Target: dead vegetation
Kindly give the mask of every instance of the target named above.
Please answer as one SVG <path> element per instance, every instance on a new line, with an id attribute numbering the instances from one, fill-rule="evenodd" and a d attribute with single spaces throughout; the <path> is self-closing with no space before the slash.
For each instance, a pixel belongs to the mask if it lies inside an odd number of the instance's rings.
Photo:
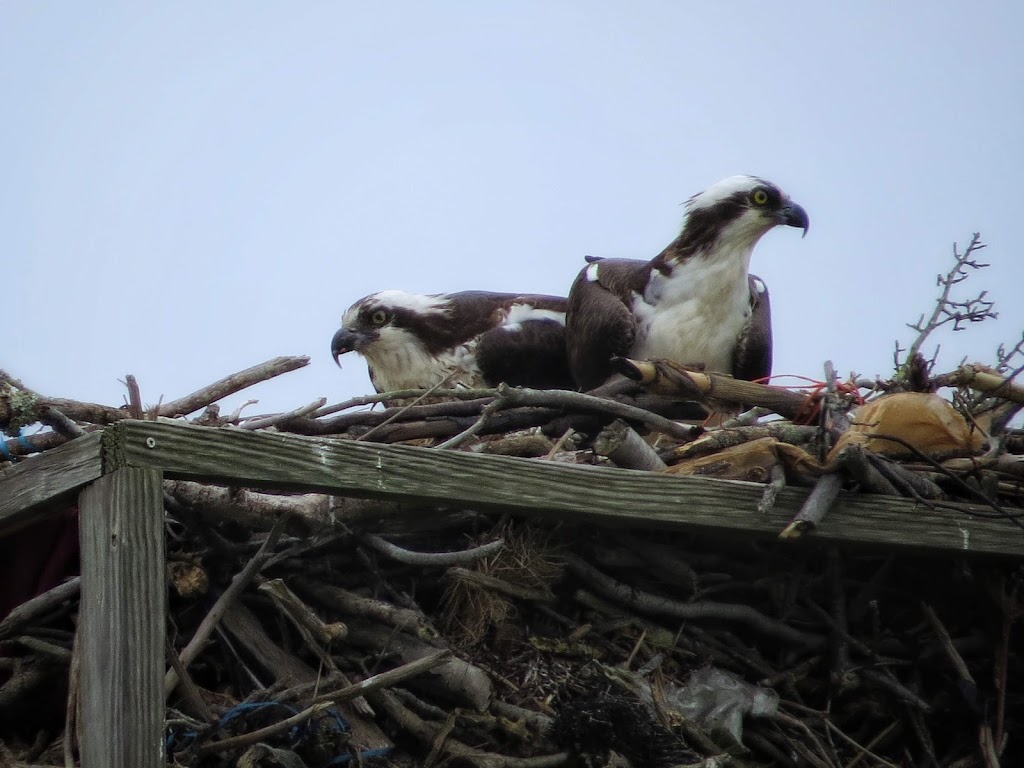
<path id="1" fill-rule="evenodd" d="M 125 418 L 176 418 L 231 429 L 257 429 L 530 457 L 539 462 L 594 463 L 763 483 L 762 515 L 784 485 L 812 488 L 803 510 L 775 538 L 708 532 L 637 531 L 532 519 L 455 506 L 420 505 L 165 482 L 168 589 L 167 749 L 169 763 L 185 766 L 561 766 L 809 766 L 821 768 L 1012 766 L 1024 759 L 1024 666 L 1017 622 L 1024 610 L 1021 560 L 918 553 L 912 540 L 888 549 L 826 545 L 813 536 L 840 490 L 897 497 L 971 521 L 953 502 L 971 501 L 977 514 L 1005 520 L 1007 536 L 1024 538 L 1024 438 L 1010 425 L 1024 398 L 1014 378 L 1022 366 L 1022 343 L 998 350 L 992 366 L 962 365 L 939 375 L 923 351 L 931 332 L 995 316 L 988 298 L 956 299 L 955 289 L 979 264 L 977 235 L 940 282 L 936 310 L 912 326 L 918 335 L 890 381 L 839 380 L 828 366 L 823 381 L 794 391 L 685 370 L 664 361 L 622 361 L 628 382 L 597 393 L 437 390 L 369 396 L 328 407 L 319 401 L 280 415 L 222 415 L 214 402 L 306 363 L 302 357 L 273 360 L 168 404 L 146 407 L 132 381 L 124 408 L 45 397 L 0 371 L 0 424 L 8 434 L 1 453 L 10 463 Z M 3 574 L 11 604 L 0 624 L 0 766 L 75 765 L 76 723 L 78 582 L 74 557 L 58 545 L 74 536 L 75 510 L 1 538 L 0 547 L 28 558 Z M 679 423 L 682 399 L 726 412 L 716 427 Z M 39 422 L 51 429 L 26 436 L 21 428 Z M 367 408 L 386 399 L 403 406 Z"/>

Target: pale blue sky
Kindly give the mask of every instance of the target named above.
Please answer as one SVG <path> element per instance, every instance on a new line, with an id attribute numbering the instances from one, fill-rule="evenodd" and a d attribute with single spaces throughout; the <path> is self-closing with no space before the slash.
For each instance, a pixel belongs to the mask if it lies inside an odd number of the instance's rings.
<path id="1" fill-rule="evenodd" d="M 204 2 L 94 4 L 0 1 L 0 252 L 8 330 L 0 365 L 47 394 L 120 404 L 124 374 L 136 374 L 147 403 L 173 398 L 277 354 L 309 354 L 312 366 L 257 389 L 256 413 L 292 408 L 323 396 L 335 401 L 372 390 L 362 361 L 353 356 L 339 373 L 328 351 L 343 308 L 367 293 L 388 287 L 429 292 L 472 289 L 565 293 L 586 254 L 650 259 L 678 232 L 684 199 L 725 175 L 751 173 L 770 178 L 808 209 L 812 224 L 806 240 L 793 230 L 770 232 L 754 254 L 753 268 L 771 287 L 775 322 L 777 372 L 819 376 L 823 359 L 832 358 L 841 372 L 889 374 L 893 340 L 913 337 L 903 324 L 932 307 L 934 273 L 948 268 L 950 244 L 982 231 L 993 266 L 976 280 L 999 303 L 1000 320 L 943 339 L 945 368 L 964 355 L 989 360 L 999 341 L 1015 341 L 1024 325 L 1024 265 L 1016 231 L 1024 179 L 1024 5 L 1017 3 L 936 3 L 452 2 L 336 3 Z"/>

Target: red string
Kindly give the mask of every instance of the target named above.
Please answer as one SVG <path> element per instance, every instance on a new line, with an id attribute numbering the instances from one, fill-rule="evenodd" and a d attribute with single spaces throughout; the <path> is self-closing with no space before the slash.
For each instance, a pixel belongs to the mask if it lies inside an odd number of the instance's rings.
<path id="1" fill-rule="evenodd" d="M 827 387 L 827 382 L 796 374 L 779 374 L 753 380 L 757 383 L 767 384 L 773 380 L 785 378 L 796 379 L 811 385 L 806 392 L 806 397 L 797 412 L 791 419 L 793 423 L 806 425 L 814 423 L 820 416 L 821 394 Z M 851 380 L 846 382 L 836 381 L 836 388 L 838 392 L 852 396 L 859 406 L 865 402 L 855 382 Z M 806 385 L 774 385 L 785 389 L 796 390 Z"/>

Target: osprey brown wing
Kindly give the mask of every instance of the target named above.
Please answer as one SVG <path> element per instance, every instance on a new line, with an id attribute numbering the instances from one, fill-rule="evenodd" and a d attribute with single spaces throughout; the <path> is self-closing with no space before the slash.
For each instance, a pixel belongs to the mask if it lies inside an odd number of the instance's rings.
<path id="1" fill-rule="evenodd" d="M 578 387 L 585 391 L 601 385 L 612 373 L 611 358 L 630 354 L 636 335 L 636 323 L 631 306 L 634 292 L 641 290 L 647 282 L 651 267 L 649 262 L 620 259 L 603 259 L 591 263 L 579 273 L 570 291 L 566 322 L 567 352 L 573 377 Z"/>
<path id="2" fill-rule="evenodd" d="M 566 359 L 565 326 L 555 319 L 531 319 L 509 326 L 505 325 L 497 327 L 480 335 L 476 351 L 477 362 L 486 381 L 493 386 L 502 381 L 510 385 L 542 389 L 573 389 L 573 382 Z"/>
<path id="3" fill-rule="evenodd" d="M 769 293 L 765 284 L 760 278 L 750 274 L 748 279 L 750 290 L 751 313 L 737 338 L 733 356 L 733 377 L 751 381 L 767 378 L 771 375 L 773 350 L 770 302 Z"/>

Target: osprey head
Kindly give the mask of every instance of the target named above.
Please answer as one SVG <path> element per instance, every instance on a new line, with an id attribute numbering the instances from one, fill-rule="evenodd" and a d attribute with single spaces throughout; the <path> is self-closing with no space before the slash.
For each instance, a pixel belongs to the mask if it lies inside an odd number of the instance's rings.
<path id="1" fill-rule="evenodd" d="M 399 290 L 385 290 L 362 298 L 347 309 L 342 318 L 342 326 L 333 336 L 331 346 L 332 356 L 340 368 L 340 356 L 351 351 L 357 352 L 369 358 L 375 357 L 377 352 L 387 352 L 390 348 L 409 343 L 415 338 L 409 329 L 412 320 L 418 316 L 443 312 L 448 303 L 444 298 L 410 293 Z"/>
<path id="2" fill-rule="evenodd" d="M 800 227 L 806 235 L 810 220 L 803 207 L 794 202 L 772 183 L 754 176 L 739 175 L 726 178 L 690 198 L 686 203 L 687 215 L 680 239 L 684 257 L 700 251 L 706 251 L 713 246 L 731 245 L 739 247 L 751 247 L 768 231 L 778 225 Z"/>

